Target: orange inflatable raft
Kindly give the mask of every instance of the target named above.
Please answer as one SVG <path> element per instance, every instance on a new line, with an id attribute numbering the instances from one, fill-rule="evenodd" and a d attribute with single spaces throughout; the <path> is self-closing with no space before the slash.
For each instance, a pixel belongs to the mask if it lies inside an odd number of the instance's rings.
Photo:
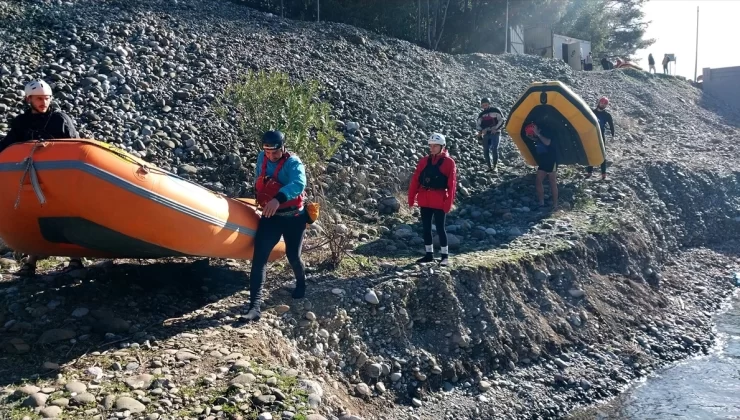
<path id="1" fill-rule="evenodd" d="M 251 259 L 253 255 L 253 242 L 260 215 L 253 202 L 247 199 L 231 199 L 175 175 L 106 143 L 87 139 L 65 139 L 43 142 L 28 142 L 11 145 L 0 154 L 0 235 L 10 248 L 30 255 L 53 256 L 125 258 L 157 258 L 179 256 L 194 256 L 220 258 Z M 269 256 L 271 261 L 284 256 L 284 242 L 280 241 Z"/>

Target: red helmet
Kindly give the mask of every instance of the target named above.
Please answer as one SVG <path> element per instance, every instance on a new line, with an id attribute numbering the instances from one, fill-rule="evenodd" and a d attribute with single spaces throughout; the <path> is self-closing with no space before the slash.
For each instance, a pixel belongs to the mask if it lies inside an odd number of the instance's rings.
<path id="1" fill-rule="evenodd" d="M 609 104 L 609 100 L 606 96 L 600 98 L 598 103 L 600 107 L 604 108 Z"/>
<path id="2" fill-rule="evenodd" d="M 534 123 L 531 123 L 524 127 L 526 136 L 534 136 L 534 127 L 535 127 Z"/>

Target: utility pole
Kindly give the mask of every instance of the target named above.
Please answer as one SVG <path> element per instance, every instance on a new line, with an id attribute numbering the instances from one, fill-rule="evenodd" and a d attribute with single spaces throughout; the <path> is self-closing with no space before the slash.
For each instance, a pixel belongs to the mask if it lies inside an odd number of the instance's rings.
<path id="1" fill-rule="evenodd" d="M 317 22 L 320 22 L 320 0 L 317 0 Z"/>
<path id="2" fill-rule="evenodd" d="M 281 0 L 281 18 L 284 18 L 284 0 Z"/>
<path id="3" fill-rule="evenodd" d="M 697 6 L 697 14 L 696 35 L 696 41 L 695 62 L 695 69 L 694 80 L 695 84 L 697 82 L 698 60 L 698 51 L 699 29 L 699 6 Z"/>
<path id="4" fill-rule="evenodd" d="M 508 21 L 509 19 L 509 0 L 507 0 L 506 5 L 506 14 L 505 35 L 505 44 L 504 53 L 508 52 L 509 42 L 508 38 L 509 34 L 509 25 Z"/>

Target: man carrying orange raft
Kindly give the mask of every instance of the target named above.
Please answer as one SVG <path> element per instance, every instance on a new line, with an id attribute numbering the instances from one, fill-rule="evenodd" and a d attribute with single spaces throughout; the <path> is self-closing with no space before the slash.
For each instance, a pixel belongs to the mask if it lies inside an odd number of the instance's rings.
<path id="1" fill-rule="evenodd" d="M 26 101 L 28 105 L 27 111 L 11 120 L 10 130 L 4 139 L 0 142 L 0 153 L 12 144 L 35 140 L 42 140 L 72 138 L 80 137 L 73 121 L 66 113 L 53 108 L 53 93 L 50 85 L 42 80 L 34 80 L 26 84 L 24 91 Z M 16 274 L 20 276 L 31 276 L 35 275 L 38 260 L 41 256 L 29 255 L 26 261 Z M 68 272 L 85 268 L 80 258 L 72 258 L 64 272 Z"/>

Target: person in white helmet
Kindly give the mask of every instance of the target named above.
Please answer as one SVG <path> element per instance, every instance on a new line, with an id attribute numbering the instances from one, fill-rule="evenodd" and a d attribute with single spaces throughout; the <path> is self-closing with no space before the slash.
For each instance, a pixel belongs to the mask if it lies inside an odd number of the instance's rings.
<path id="1" fill-rule="evenodd" d="M 0 153 L 13 144 L 36 140 L 45 140 L 69 138 L 80 138 L 74 122 L 66 113 L 52 109 L 52 90 L 48 83 L 42 80 L 33 80 L 25 86 L 25 101 L 29 106 L 26 112 L 14 118 L 10 124 L 10 130 L 0 142 Z M 37 260 L 41 257 L 29 255 L 27 260 L 16 274 L 29 276 L 35 274 Z M 84 268 L 81 259 L 71 259 L 66 271 Z"/>
<path id="2" fill-rule="evenodd" d="M 11 145 L 17 143 L 34 140 L 45 140 L 67 138 L 79 138 L 74 122 L 66 113 L 52 109 L 52 89 L 44 80 L 35 80 L 25 85 L 25 101 L 29 106 L 26 112 L 13 119 L 10 124 L 10 130 L 4 139 L 0 140 L 0 152 Z"/>
<path id="3" fill-rule="evenodd" d="M 439 133 L 432 133 L 428 140 L 430 154 L 420 159 L 412 176 L 408 193 L 408 204 L 411 209 L 417 202 L 420 208 L 423 228 L 423 237 L 425 245 L 425 256 L 417 261 L 417 263 L 434 262 L 432 227 L 433 218 L 436 226 L 441 252 L 440 266 L 448 266 L 448 240 L 445 225 L 446 214 L 450 212 L 455 198 L 456 186 L 456 164 L 446 150 L 446 137 Z"/>

